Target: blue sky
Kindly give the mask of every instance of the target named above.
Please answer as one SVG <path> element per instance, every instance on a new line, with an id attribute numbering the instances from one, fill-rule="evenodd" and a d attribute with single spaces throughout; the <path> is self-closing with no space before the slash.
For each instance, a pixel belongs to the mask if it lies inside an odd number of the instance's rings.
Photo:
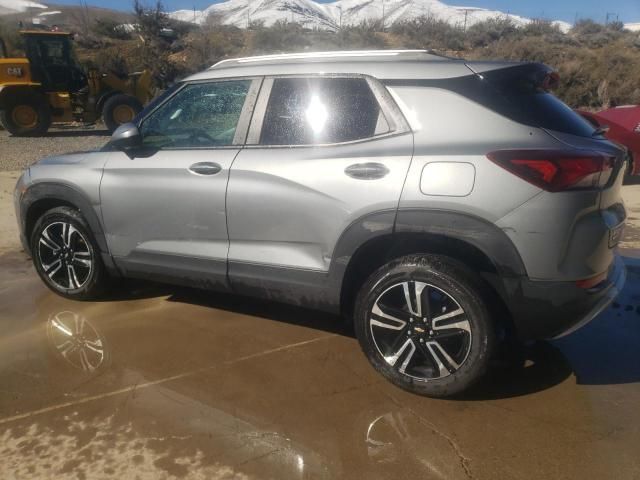
<path id="1" fill-rule="evenodd" d="M 540 17 L 563 20 L 572 23 L 575 18 L 590 18 L 603 22 L 608 12 L 619 15 L 620 20 L 626 22 L 640 22 L 640 0 L 508 0 L 445 0 L 447 4 L 479 7 L 508 12 L 519 15 L 530 17 Z M 167 10 L 188 9 L 194 8 L 201 9 L 218 2 L 214 0 L 162 0 Z M 131 10 L 132 0 L 86 0 L 91 5 L 122 10 Z M 66 4 L 80 4 L 79 0 L 50 0 L 51 3 Z M 318 0 L 322 3 L 330 3 L 326 0 Z M 155 0 L 145 0 L 151 4 Z"/>

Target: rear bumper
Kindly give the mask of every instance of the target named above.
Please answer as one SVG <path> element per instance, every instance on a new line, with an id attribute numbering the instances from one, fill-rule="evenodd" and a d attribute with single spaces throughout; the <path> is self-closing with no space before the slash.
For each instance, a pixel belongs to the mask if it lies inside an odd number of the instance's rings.
<path id="1" fill-rule="evenodd" d="M 509 296 L 508 306 L 512 313 L 519 337 L 525 340 L 559 338 L 572 333 L 592 320 L 612 303 L 624 286 L 626 279 L 626 268 L 621 257 L 616 255 L 612 264 L 606 281 L 591 289 L 583 289 L 576 286 L 574 282 L 544 282 L 522 279 L 515 281 Z"/>

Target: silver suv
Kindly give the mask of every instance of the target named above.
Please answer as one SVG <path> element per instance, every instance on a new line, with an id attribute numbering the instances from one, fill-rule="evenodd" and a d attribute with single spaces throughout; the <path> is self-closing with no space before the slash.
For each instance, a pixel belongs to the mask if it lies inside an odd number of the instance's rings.
<path id="1" fill-rule="evenodd" d="M 611 302 L 625 281 L 625 270 L 615 251 L 626 215 L 620 195 L 626 155 L 548 91 L 558 78 L 547 66 L 532 63 L 470 62 L 419 51 L 374 51 L 283 55 L 226 60 L 175 85 L 149 105 L 132 124 L 121 126 L 103 150 L 48 158 L 29 168 L 18 182 L 14 199 L 24 244 L 45 284 L 58 294 L 75 299 L 95 298 L 112 277 L 137 277 L 255 296 L 345 315 L 352 319 L 362 349 L 374 367 L 395 385 L 420 394 L 443 397 L 461 392 L 483 376 L 498 340 L 512 334 L 526 340 L 562 336 L 593 318 Z"/>

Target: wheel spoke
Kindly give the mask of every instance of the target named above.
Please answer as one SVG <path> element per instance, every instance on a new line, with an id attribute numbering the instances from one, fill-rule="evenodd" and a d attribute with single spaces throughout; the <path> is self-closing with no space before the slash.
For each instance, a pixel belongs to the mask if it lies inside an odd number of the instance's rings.
<path id="1" fill-rule="evenodd" d="M 84 317 L 80 315 L 74 314 L 74 318 L 75 334 L 78 335 L 82 335 L 84 328 L 85 321 Z"/>
<path id="2" fill-rule="evenodd" d="M 74 289 L 79 287 L 80 286 L 80 282 L 78 281 L 74 266 L 72 265 L 67 265 L 68 286 L 70 289 Z"/>
<path id="3" fill-rule="evenodd" d="M 460 307 L 452 312 L 436 317 L 432 319 L 432 329 L 435 331 L 440 331 L 452 329 L 465 330 L 463 331 L 470 332 L 471 330 L 469 321 L 464 317 L 454 322 L 449 323 L 445 323 L 447 320 L 455 318 L 464 316 L 465 312 Z"/>
<path id="4" fill-rule="evenodd" d="M 54 252 L 58 252 L 59 251 L 61 247 L 50 238 L 48 231 L 47 232 L 46 230 L 42 232 L 42 235 L 40 239 L 40 244 L 44 245 L 48 248 Z"/>
<path id="5" fill-rule="evenodd" d="M 421 282 L 404 282 L 402 285 L 404 293 L 406 303 L 410 313 L 417 317 L 422 317 L 422 295 L 423 291 L 427 285 Z M 412 296 L 415 298 L 415 308 L 414 306 Z"/>
<path id="6" fill-rule="evenodd" d="M 79 349 L 79 357 L 81 366 L 83 371 L 89 372 L 93 370 L 94 368 L 91 364 L 87 356 L 87 354 L 86 350 L 82 349 Z"/>
<path id="7" fill-rule="evenodd" d="M 43 265 L 43 268 L 45 272 L 49 277 L 50 278 L 62 268 L 62 261 L 59 259 L 55 260 L 55 261 L 48 265 Z"/>
<path id="8" fill-rule="evenodd" d="M 104 353 L 102 344 L 103 343 L 99 340 L 95 341 L 85 341 L 84 343 L 85 347 L 101 355 L 105 354 Z"/>
<path id="9" fill-rule="evenodd" d="M 429 285 L 425 285 L 422 291 L 421 296 L 421 314 L 420 316 L 424 319 L 431 319 L 432 314 L 431 311 L 431 305 L 430 298 Z"/>
<path id="10" fill-rule="evenodd" d="M 59 352 L 64 358 L 68 358 L 68 355 L 74 351 L 77 347 L 76 346 L 71 340 L 68 340 L 63 343 L 57 346 L 56 347 Z"/>
<path id="11" fill-rule="evenodd" d="M 393 330 L 401 330 L 406 326 L 407 322 L 398 318 L 388 314 L 382 311 L 376 302 L 372 310 L 372 314 L 379 318 L 371 318 L 370 321 L 371 325 L 373 325 Z"/>
<path id="12" fill-rule="evenodd" d="M 58 330 L 67 336 L 71 336 L 74 334 L 73 333 L 63 322 L 59 320 L 58 315 L 51 320 L 52 325 Z"/>
<path id="13" fill-rule="evenodd" d="M 71 238 L 73 234 L 76 230 L 71 224 L 67 223 L 63 223 L 62 236 L 64 245 L 68 248 L 71 248 Z"/>
<path id="14" fill-rule="evenodd" d="M 450 355 L 446 351 L 439 342 L 435 341 L 429 341 L 426 345 L 430 352 L 438 367 L 442 376 L 450 375 L 450 369 L 447 367 L 451 367 L 454 371 L 460 368 L 460 364 L 454 361 Z"/>
<path id="15" fill-rule="evenodd" d="M 71 263 L 75 266 L 79 266 L 87 268 L 91 268 L 92 264 L 91 260 L 76 258 L 75 255 L 72 259 Z"/>
<path id="16" fill-rule="evenodd" d="M 385 357 L 385 361 L 394 368 L 395 366 L 401 356 L 404 354 L 405 350 L 410 349 L 405 359 L 399 367 L 399 372 L 404 373 L 409 363 L 415 352 L 416 347 L 412 339 L 407 339 L 403 345 L 391 356 Z"/>

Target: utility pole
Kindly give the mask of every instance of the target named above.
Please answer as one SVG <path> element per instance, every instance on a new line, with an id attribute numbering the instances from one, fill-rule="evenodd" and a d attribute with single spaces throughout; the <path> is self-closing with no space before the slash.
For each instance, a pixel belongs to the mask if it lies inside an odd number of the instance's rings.
<path id="1" fill-rule="evenodd" d="M 339 28 L 341 31 L 342 27 L 342 16 L 343 14 L 342 7 L 341 5 L 337 8 L 339 8 Z"/>
<path id="2" fill-rule="evenodd" d="M 456 10 L 465 12 L 464 13 L 464 15 L 463 32 L 467 33 L 466 32 L 468 19 L 468 14 L 470 10 L 474 10 L 472 9 L 461 7 L 462 8 L 457 8 Z"/>
<path id="3" fill-rule="evenodd" d="M 609 24 L 609 19 L 614 17 L 615 16 L 617 22 L 618 20 L 618 14 L 614 12 L 608 12 L 607 11 L 606 16 L 605 24 Z"/>

